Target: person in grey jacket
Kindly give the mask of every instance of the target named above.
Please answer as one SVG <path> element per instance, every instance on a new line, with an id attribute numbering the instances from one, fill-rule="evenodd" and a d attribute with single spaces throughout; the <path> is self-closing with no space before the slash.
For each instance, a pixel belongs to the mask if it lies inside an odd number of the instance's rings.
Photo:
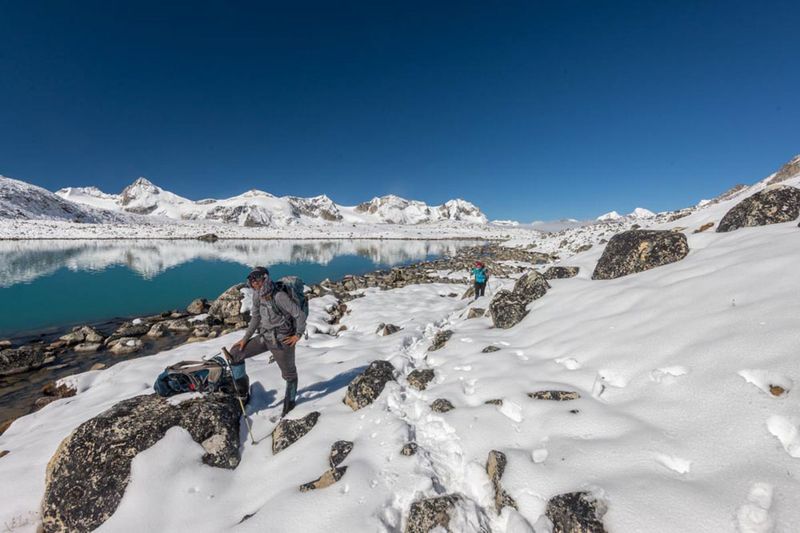
<path id="1" fill-rule="evenodd" d="M 295 347 L 306 327 L 306 316 L 298 304 L 283 291 L 275 290 L 267 269 L 263 267 L 256 267 L 248 276 L 248 282 L 253 291 L 253 297 L 250 322 L 243 338 L 231 347 L 229 353 L 232 360 L 232 366 L 244 365 L 244 360 L 267 351 L 271 352 L 280 369 L 286 385 L 282 416 L 287 414 L 295 405 L 297 391 L 298 377 L 295 361 Z"/>

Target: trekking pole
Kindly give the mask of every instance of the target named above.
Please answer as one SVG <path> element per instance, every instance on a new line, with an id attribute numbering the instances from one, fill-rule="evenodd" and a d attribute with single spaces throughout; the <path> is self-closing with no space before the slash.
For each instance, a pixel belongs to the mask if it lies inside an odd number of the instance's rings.
<path id="1" fill-rule="evenodd" d="M 244 404 L 240 395 L 238 389 L 229 360 L 229 352 L 223 346 L 222 350 L 225 361 L 228 368 L 229 374 L 233 385 L 234 391 L 242 411 L 251 441 L 252 445 L 257 445 L 257 442 L 254 438 L 251 424 L 247 416 Z"/>

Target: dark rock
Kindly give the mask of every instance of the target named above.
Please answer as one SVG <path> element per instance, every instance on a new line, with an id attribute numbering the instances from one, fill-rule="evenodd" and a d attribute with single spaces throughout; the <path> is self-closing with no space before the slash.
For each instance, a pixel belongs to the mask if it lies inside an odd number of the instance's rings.
<path id="1" fill-rule="evenodd" d="M 505 491 L 500 482 L 504 472 L 507 462 L 505 454 L 496 450 L 489 451 L 487 462 L 486 469 L 492 483 L 495 495 L 495 505 L 496 511 L 499 515 L 503 507 L 509 506 L 518 510 L 518 506 L 514 499 Z"/>
<path id="2" fill-rule="evenodd" d="M 504 405 L 503 404 L 503 400 L 501 399 L 492 399 L 485 401 L 484 404 L 500 406 Z"/>
<path id="3" fill-rule="evenodd" d="M 44 533 L 70 531 L 91 531 L 103 524 L 115 511 L 121 500 L 129 481 L 131 462 L 138 453 L 152 446 L 162 438 L 168 429 L 174 426 L 182 426 L 206 451 L 202 461 L 211 466 L 233 469 L 239 464 L 239 407 L 230 395 L 210 395 L 173 405 L 155 394 L 134 397 L 118 403 L 106 411 L 80 425 L 62 442 L 48 465 L 45 492 L 42 504 L 42 525 Z"/>
<path id="4" fill-rule="evenodd" d="M 381 336 L 386 336 L 391 335 L 403 329 L 392 324 L 386 324 L 382 323 L 377 327 L 376 333 Z"/>
<path id="5" fill-rule="evenodd" d="M 188 305 L 186 310 L 189 314 L 194 315 L 198 315 L 204 313 L 208 310 L 209 306 L 208 301 L 202 298 L 199 298 L 194 300 Z"/>
<path id="6" fill-rule="evenodd" d="M 597 499 L 587 492 L 575 492 L 556 495 L 548 501 L 545 514 L 553 524 L 553 533 L 606 533 L 602 519 L 607 510 L 605 503 Z"/>
<path id="7" fill-rule="evenodd" d="M 203 241 L 204 242 L 213 243 L 219 240 L 218 236 L 212 233 L 208 233 L 210 234 L 204 234 L 197 237 L 197 240 Z"/>
<path id="8" fill-rule="evenodd" d="M 434 371 L 431 369 L 416 369 L 407 375 L 407 380 L 410 386 L 418 390 L 425 390 L 430 382 L 434 379 L 435 375 Z"/>
<path id="9" fill-rule="evenodd" d="M 456 494 L 447 495 L 423 499 L 413 502 L 410 509 L 405 533 L 428 533 L 434 529 L 441 528 L 447 532 L 453 532 L 449 525 L 456 506 L 465 501 L 462 495 Z M 478 516 L 479 533 L 489 533 L 490 527 L 485 516 Z"/>
<path id="10" fill-rule="evenodd" d="M 431 405 L 432 411 L 440 413 L 444 413 L 456 409 L 453 405 L 449 400 L 440 398 L 435 400 Z"/>
<path id="11" fill-rule="evenodd" d="M 378 360 L 372 362 L 365 370 L 349 383 L 343 402 L 355 411 L 364 407 L 374 402 L 380 395 L 389 381 L 395 381 L 394 372 L 395 370 L 392 364 L 384 360 Z"/>
<path id="12" fill-rule="evenodd" d="M 528 313 L 526 308 L 530 300 L 524 295 L 504 290 L 500 290 L 494 297 L 489 307 L 489 312 L 495 327 L 506 329 L 513 327 L 521 321 Z"/>
<path id="13" fill-rule="evenodd" d="M 327 471 L 316 480 L 301 485 L 299 490 L 302 492 L 307 492 L 313 490 L 325 488 L 339 481 L 344 475 L 348 467 L 344 466 L 342 467 L 334 467 Z"/>
<path id="14" fill-rule="evenodd" d="M 0 458 L 1 458 L 9 454 L 10 452 L 7 450 L 0 450 Z"/>
<path id="15" fill-rule="evenodd" d="M 789 186 L 777 186 L 757 193 L 743 200 L 735 206 L 722 218 L 716 232 L 728 232 L 744 227 L 762 226 L 771 224 L 787 222 L 795 220 L 800 216 L 800 189 Z"/>
<path id="16" fill-rule="evenodd" d="M 9 428 L 16 418 L 11 418 L 11 419 L 0 422 L 0 435 L 1 435 Z"/>
<path id="17" fill-rule="evenodd" d="M 575 277 L 579 272 L 579 267 L 563 266 L 554 266 L 549 268 L 544 272 L 543 276 L 546 280 L 559 279 L 563 279 Z"/>
<path id="18" fill-rule="evenodd" d="M 329 457 L 329 463 L 332 469 L 340 465 L 353 449 L 353 442 L 349 441 L 341 440 L 336 442 L 332 445 Z"/>
<path id="19" fill-rule="evenodd" d="M 682 233 L 667 231 L 639 230 L 632 230 L 620 233 L 612 237 L 605 249 L 593 272 L 592 279 L 599 280 L 608 280 L 644 271 L 681 260 L 690 252 L 686 236 Z"/>
<path id="20" fill-rule="evenodd" d="M 586 244 L 579 247 L 575 250 L 575 254 L 580 253 L 587 251 L 592 248 L 593 245 L 591 244 Z"/>
<path id="21" fill-rule="evenodd" d="M 545 295 L 550 286 L 544 276 L 535 270 L 531 270 L 517 280 L 513 289 L 513 294 L 522 295 L 526 300 L 527 304 Z"/>
<path id="22" fill-rule="evenodd" d="M 490 346 L 486 346 L 482 351 L 482 353 L 491 353 L 496 352 L 500 350 L 500 348 L 492 345 L 488 345 Z"/>
<path id="23" fill-rule="evenodd" d="M 16 374 L 38 369 L 47 364 L 48 356 L 42 347 L 38 345 L 28 345 L 15 348 L 9 348 L 0 350 L 0 376 Z"/>
<path id="24" fill-rule="evenodd" d="M 320 416 L 320 412 L 313 412 L 300 419 L 293 420 L 291 419 L 284 419 L 279 422 L 272 434 L 273 441 L 272 448 L 273 454 L 276 454 L 290 446 L 309 432 L 316 424 Z"/>
<path id="25" fill-rule="evenodd" d="M 416 454 L 418 449 L 418 445 L 414 442 L 409 442 L 404 445 L 401 450 L 400 453 L 405 456 L 412 456 Z"/>
<path id="26" fill-rule="evenodd" d="M 692 232 L 696 234 L 701 233 L 709 229 L 714 226 L 714 222 L 709 222 L 702 225 L 697 229 Z"/>
<path id="27" fill-rule="evenodd" d="M 575 391 L 547 390 L 545 391 L 539 391 L 528 393 L 528 396 L 533 399 L 555 401 L 568 401 L 575 400 L 580 398 L 580 394 Z"/>
<path id="28" fill-rule="evenodd" d="M 436 333 L 432 343 L 428 350 L 429 351 L 435 351 L 441 349 L 446 343 L 453 335 L 453 332 L 450 330 L 444 330 Z"/>
<path id="29" fill-rule="evenodd" d="M 470 308 L 469 310 L 466 318 L 469 319 L 478 318 L 484 316 L 485 312 L 486 312 L 484 308 Z"/>

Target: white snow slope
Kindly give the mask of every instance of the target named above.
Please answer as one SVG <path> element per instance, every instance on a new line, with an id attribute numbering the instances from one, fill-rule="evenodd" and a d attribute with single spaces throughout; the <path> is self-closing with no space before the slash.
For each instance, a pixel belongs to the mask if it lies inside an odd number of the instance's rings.
<path id="1" fill-rule="evenodd" d="M 290 448 L 273 457 L 269 437 L 283 387 L 277 368 L 262 355 L 247 362 L 256 393 L 249 407 L 259 445 L 243 444 L 241 465 L 232 472 L 202 465 L 202 449 L 179 427 L 134 460 L 132 478 L 119 509 L 99 531 L 402 531 L 411 502 L 422 496 L 458 492 L 467 498 L 456 531 L 474 531 L 478 514 L 497 532 L 547 531 L 541 518 L 549 497 L 567 491 L 592 490 L 608 503 L 605 525 L 610 532 L 791 532 L 800 524 L 800 411 L 797 320 L 800 315 L 800 232 L 797 221 L 724 233 L 691 233 L 698 224 L 721 218 L 731 202 L 719 202 L 658 228 L 685 226 L 691 252 L 683 261 L 615 280 L 595 282 L 589 278 L 604 246 L 598 244 L 563 263 L 582 267 L 577 278 L 551 281 L 549 293 L 529 306 L 530 314 L 512 330 L 493 329 L 489 318 L 465 319 L 469 306 L 487 307 L 492 294 L 514 281 L 492 278 L 486 296 L 476 303 L 446 296 L 454 285 L 422 285 L 387 291 L 368 289 L 365 297 L 348 303 L 347 330 L 334 337 L 324 320 L 331 297 L 311 300 L 311 336 L 298 347 L 301 401 L 292 416 L 321 411 L 318 426 Z M 71 377 L 80 393 L 15 421 L 0 439 L 0 449 L 10 452 L 0 459 L 0 523 L 15 533 L 36 531 L 47 463 L 59 444 L 77 425 L 125 398 L 150 392 L 153 379 L 167 364 L 212 353 L 240 338 L 234 334 Z M 400 373 L 372 406 L 355 412 L 341 402 L 348 382 L 373 359 L 389 359 Z M 326 468 L 330 445 L 341 438 L 355 442 L 343 479 L 329 488 L 300 494 L 298 485 L 317 478 Z M 489 450 L 502 450 L 509 459 L 502 485 L 520 506 L 494 513 L 491 486 L 484 469 Z M 405 376 L 412 368 L 433 367 L 437 378 L 423 393 L 408 387 Z M 531 400 L 526 393 L 548 389 L 577 390 L 582 398 L 566 403 Z M 426 352 L 434 334 L 444 328 L 455 333 L 442 350 Z M 448 398 L 457 408 L 442 415 L 427 407 L 436 398 Z M 379 322 L 394 323 L 404 330 L 385 338 L 374 333 Z M 400 456 L 401 446 L 413 438 L 421 448 L 415 457 Z M 768 392 L 774 383 L 789 391 L 777 398 Z M 490 354 L 480 352 L 489 343 L 502 349 Z M 483 403 L 500 397 L 503 407 Z M 798 186 L 797 177 L 784 184 Z"/>

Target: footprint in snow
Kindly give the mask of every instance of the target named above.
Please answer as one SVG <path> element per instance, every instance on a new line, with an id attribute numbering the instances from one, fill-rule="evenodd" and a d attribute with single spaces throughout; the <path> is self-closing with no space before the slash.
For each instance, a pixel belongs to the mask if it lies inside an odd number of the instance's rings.
<path id="1" fill-rule="evenodd" d="M 791 456 L 796 458 L 800 458 L 800 430 L 795 422 L 785 417 L 778 415 L 773 415 L 767 421 L 767 427 L 771 434 L 778 439 L 787 453 Z"/>
<path id="2" fill-rule="evenodd" d="M 674 456 L 658 453 L 655 456 L 655 460 L 663 466 L 671 470 L 680 474 L 685 474 L 691 471 L 691 461 Z"/>
<path id="3" fill-rule="evenodd" d="M 752 485 L 747 498 L 747 502 L 738 509 L 737 514 L 738 530 L 743 533 L 767 533 L 773 531 L 775 524 L 773 517 L 769 513 L 773 496 L 773 489 L 772 485 L 762 482 L 757 482 Z"/>
<path id="4" fill-rule="evenodd" d="M 577 370 L 582 368 L 582 364 L 574 358 L 559 358 L 554 361 L 569 370 Z"/>
<path id="5" fill-rule="evenodd" d="M 514 353 L 521 361 L 528 361 L 529 359 L 524 353 L 522 350 L 515 350 Z"/>
<path id="6" fill-rule="evenodd" d="M 653 382 L 657 383 L 670 384 L 675 382 L 677 377 L 688 374 L 690 370 L 688 367 L 676 365 L 667 367 L 658 368 L 650 372 L 650 378 Z"/>
<path id="7" fill-rule="evenodd" d="M 464 337 L 459 339 L 462 342 L 466 343 L 470 343 L 474 342 L 472 338 L 466 337 Z"/>
<path id="8" fill-rule="evenodd" d="M 464 381 L 462 377 L 462 385 L 463 391 L 465 395 L 474 395 L 476 388 L 475 386 L 478 380 L 476 379 L 468 379 Z"/>
<path id="9" fill-rule="evenodd" d="M 772 397 L 784 397 L 793 387 L 793 383 L 792 379 L 782 374 L 777 373 L 765 370 L 753 369 L 745 369 L 736 373 L 748 382 Z"/>

